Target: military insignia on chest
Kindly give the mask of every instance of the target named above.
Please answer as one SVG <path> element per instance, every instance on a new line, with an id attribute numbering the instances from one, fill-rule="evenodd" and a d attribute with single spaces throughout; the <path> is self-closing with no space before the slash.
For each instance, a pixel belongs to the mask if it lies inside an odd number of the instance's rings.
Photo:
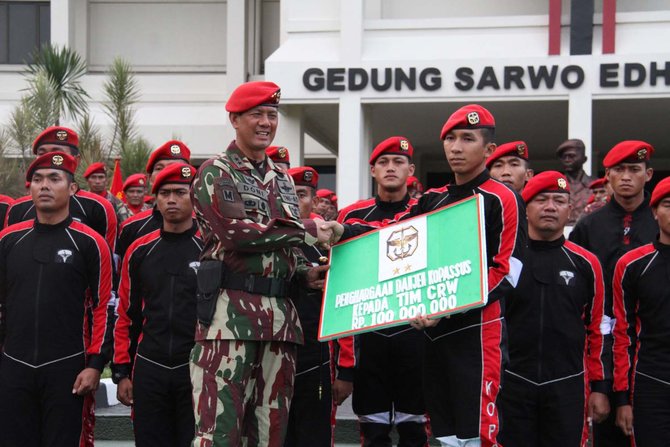
<path id="1" fill-rule="evenodd" d="M 73 253 L 71 250 L 67 249 L 61 249 L 56 252 L 55 263 L 69 264 L 73 263 Z"/>

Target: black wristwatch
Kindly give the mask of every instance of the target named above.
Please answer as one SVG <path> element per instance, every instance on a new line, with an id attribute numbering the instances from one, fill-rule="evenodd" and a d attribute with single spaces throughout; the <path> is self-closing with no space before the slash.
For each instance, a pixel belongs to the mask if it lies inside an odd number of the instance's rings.
<path id="1" fill-rule="evenodd" d="M 113 383 L 117 385 L 125 378 L 129 378 L 129 375 L 126 373 L 117 371 L 112 373 L 112 379 Z"/>

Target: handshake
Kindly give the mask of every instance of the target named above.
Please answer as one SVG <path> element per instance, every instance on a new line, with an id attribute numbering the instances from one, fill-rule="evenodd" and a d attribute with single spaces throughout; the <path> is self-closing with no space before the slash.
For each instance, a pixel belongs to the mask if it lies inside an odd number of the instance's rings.
<path id="1" fill-rule="evenodd" d="M 333 245 L 339 241 L 344 231 L 344 226 L 336 221 L 326 221 L 319 219 L 314 219 L 317 227 L 317 238 L 320 245 L 328 250 Z"/>

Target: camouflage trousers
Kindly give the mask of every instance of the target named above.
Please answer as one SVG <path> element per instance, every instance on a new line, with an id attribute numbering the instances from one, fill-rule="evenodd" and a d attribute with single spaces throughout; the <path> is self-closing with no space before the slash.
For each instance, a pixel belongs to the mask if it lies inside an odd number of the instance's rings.
<path id="1" fill-rule="evenodd" d="M 196 342 L 191 354 L 190 366 L 196 427 L 193 447 L 282 447 L 287 429 L 290 401 L 293 394 L 297 348 L 296 344 L 279 341 L 230 340 L 206 340 Z"/>

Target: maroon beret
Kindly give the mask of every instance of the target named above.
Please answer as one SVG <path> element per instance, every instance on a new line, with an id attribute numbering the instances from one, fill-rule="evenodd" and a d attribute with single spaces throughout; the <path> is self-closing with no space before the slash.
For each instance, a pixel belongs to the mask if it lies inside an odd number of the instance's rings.
<path id="1" fill-rule="evenodd" d="M 69 173 L 73 175 L 77 167 L 77 160 L 72 156 L 63 152 L 51 152 L 36 158 L 29 167 L 26 173 L 26 181 L 31 182 L 33 174 L 36 170 L 43 169 L 58 169 Z"/>
<path id="2" fill-rule="evenodd" d="M 589 184 L 589 189 L 594 190 L 592 189 L 600 188 L 604 187 L 607 182 L 607 180 L 604 176 L 603 178 L 600 178 L 593 181 Z"/>
<path id="3" fill-rule="evenodd" d="M 536 175 L 529 180 L 522 191 L 522 196 L 525 202 L 528 203 L 538 194 L 544 192 L 551 192 L 570 193 L 569 185 L 566 177 L 558 171 L 545 171 Z"/>
<path id="4" fill-rule="evenodd" d="M 603 161 L 604 168 L 610 168 L 624 162 L 633 163 L 648 161 L 655 150 L 650 144 L 643 141 L 633 140 L 627 140 L 617 144 L 608 152 Z"/>
<path id="5" fill-rule="evenodd" d="M 469 129 L 486 128 L 495 129 L 495 121 L 493 116 L 488 110 L 481 106 L 476 104 L 471 104 L 462 107 L 452 114 L 445 123 L 440 134 L 440 139 L 444 140 L 447 134 L 453 129 Z"/>
<path id="6" fill-rule="evenodd" d="M 85 171 L 83 175 L 85 179 L 88 179 L 88 177 L 95 173 L 106 173 L 106 166 L 104 163 L 100 162 L 97 162 L 90 164 Z"/>
<path id="7" fill-rule="evenodd" d="M 268 146 L 265 151 L 267 155 L 273 162 L 278 163 L 290 163 L 290 157 L 289 152 L 287 148 L 282 146 Z"/>
<path id="8" fill-rule="evenodd" d="M 506 156 L 515 156 L 524 160 L 528 160 L 529 156 L 528 145 L 523 141 L 515 141 L 499 145 L 491 156 L 487 159 L 486 163 L 486 167 L 490 168 L 495 161 L 500 158 Z"/>
<path id="9" fill-rule="evenodd" d="M 146 168 L 146 173 L 152 173 L 154 165 L 160 160 L 169 159 L 180 159 L 189 164 L 191 154 L 190 150 L 183 142 L 176 140 L 169 140 L 151 153 Z"/>
<path id="10" fill-rule="evenodd" d="M 655 207 L 659 202 L 670 194 L 670 177 L 666 177 L 657 184 L 652 193 L 650 201 L 650 206 Z"/>
<path id="11" fill-rule="evenodd" d="M 134 187 L 146 187 L 147 182 L 145 174 L 141 173 L 136 173 L 136 174 L 129 175 L 123 184 L 122 190 L 125 191 L 129 188 Z"/>
<path id="12" fill-rule="evenodd" d="M 262 81 L 254 81 L 245 83 L 237 87 L 232 93 L 225 106 L 226 111 L 234 113 L 241 113 L 261 105 L 278 107 L 281 93 L 279 86 L 272 82 Z"/>
<path id="13" fill-rule="evenodd" d="M 317 197 L 321 198 L 325 198 L 332 201 L 332 196 L 336 195 L 335 194 L 334 192 L 328 189 L 318 189 L 316 193 Z"/>
<path id="14" fill-rule="evenodd" d="M 197 170 L 191 165 L 184 163 L 176 163 L 168 166 L 159 172 L 152 186 L 152 194 L 156 194 L 161 186 L 165 184 L 185 184 L 190 185 L 193 180 Z"/>
<path id="15" fill-rule="evenodd" d="M 68 128 L 60 126 L 51 126 L 46 129 L 37 136 L 33 143 L 32 148 L 33 153 L 37 155 L 37 150 L 41 145 L 48 144 L 54 144 L 68 146 L 78 151 L 79 138 L 76 132 Z"/>
<path id="16" fill-rule="evenodd" d="M 418 179 L 417 177 L 413 176 L 409 176 L 406 183 L 408 188 L 414 188 L 418 190 L 419 192 L 423 192 L 424 188 L 422 184 Z"/>
<path id="17" fill-rule="evenodd" d="M 388 138 L 378 144 L 374 149 L 369 159 L 369 164 L 374 166 L 376 159 L 382 155 L 391 154 L 407 156 L 410 160 L 413 156 L 414 149 L 408 139 L 402 136 L 395 136 Z"/>
<path id="18" fill-rule="evenodd" d="M 311 167 L 305 166 L 303 167 L 298 167 L 292 168 L 288 170 L 288 174 L 293 178 L 295 185 L 308 186 L 316 189 L 318 184 L 318 180 L 319 174 Z"/>

